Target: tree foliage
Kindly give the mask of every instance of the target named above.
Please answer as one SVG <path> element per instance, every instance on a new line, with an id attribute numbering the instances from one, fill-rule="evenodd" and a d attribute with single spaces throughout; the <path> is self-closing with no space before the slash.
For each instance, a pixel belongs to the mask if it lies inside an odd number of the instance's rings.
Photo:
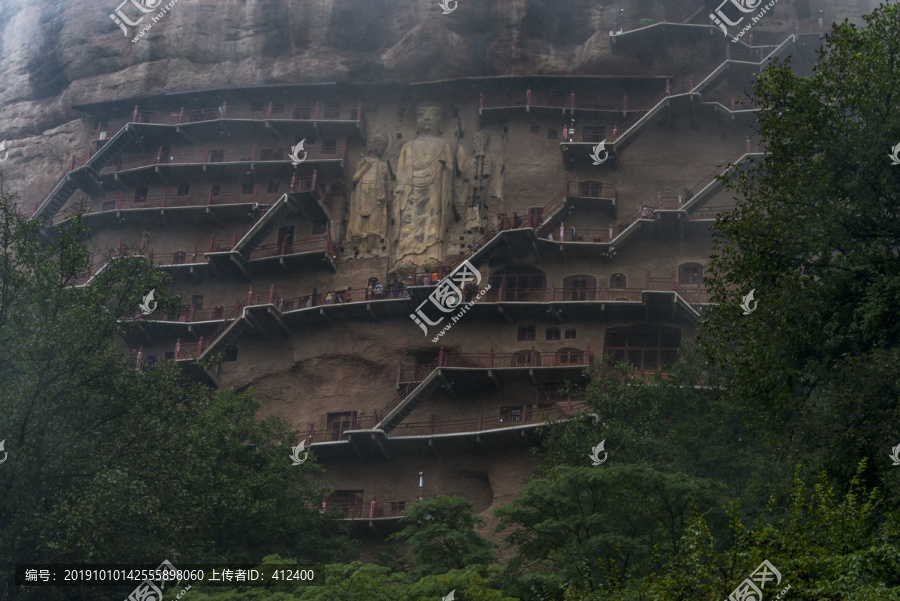
<path id="1" fill-rule="evenodd" d="M 402 541 L 407 544 L 413 564 L 410 574 L 413 578 L 444 573 L 450 570 L 461 570 L 474 565 L 486 565 L 493 560 L 496 545 L 476 532 L 476 528 L 484 523 L 484 519 L 472 513 L 474 505 L 460 497 L 440 496 L 434 499 L 418 501 L 407 510 L 402 521 L 405 526 L 403 530 L 388 537 L 390 541 Z"/>
<path id="2" fill-rule="evenodd" d="M 254 561 L 273 551 L 321 560 L 349 558 L 352 549 L 342 524 L 317 511 L 327 491 L 315 480 L 322 470 L 311 460 L 298 469 L 290 464 L 288 446 L 297 442 L 287 423 L 275 417 L 257 421 L 258 405 L 251 392 L 211 391 L 188 379 L 173 361 L 136 364 L 134 357 L 115 341 L 132 327 L 135 308 L 149 289 L 160 290 L 161 310 L 179 300 L 166 292 L 168 276 L 140 258 L 119 257 L 85 286 L 75 286 L 90 266 L 90 254 L 83 244 L 90 234 L 79 218 L 46 243 L 36 223 L 24 221 L 7 197 L 0 201 L 0 436 L 9 455 L 0 472 L 0 574 L 3 584 L 0 599 L 108 598 L 110 591 L 26 589 L 19 598 L 10 578 L 13 563 L 121 562 L 201 561 Z"/>

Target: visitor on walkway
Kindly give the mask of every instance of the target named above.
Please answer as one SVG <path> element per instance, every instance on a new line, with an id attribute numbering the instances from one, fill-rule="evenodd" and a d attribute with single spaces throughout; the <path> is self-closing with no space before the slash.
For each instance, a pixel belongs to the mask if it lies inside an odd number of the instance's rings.
<path id="1" fill-rule="evenodd" d="M 648 219 L 650 218 L 650 214 L 649 209 L 647 205 L 642 205 L 641 214 L 641 218 L 644 219 Z"/>
<path id="2" fill-rule="evenodd" d="M 312 291 L 311 302 L 311 306 L 316 306 L 318 302 L 317 297 L 317 288 L 314 287 Z"/>
<path id="3" fill-rule="evenodd" d="M 383 298 L 383 287 L 381 283 L 377 281 L 374 289 L 375 297 L 376 300 L 379 300 Z"/>
<path id="4" fill-rule="evenodd" d="M 352 300 L 352 287 L 348 287 L 344 295 L 344 302 L 348 303 L 353 301 Z"/>
<path id="5" fill-rule="evenodd" d="M 610 243 L 613 239 L 614 235 L 614 228 L 611 224 L 608 229 L 609 237 L 609 239 Z"/>
<path id="6" fill-rule="evenodd" d="M 576 230 L 575 226 L 572 226 L 571 231 L 571 241 L 576 241 Z"/>
<path id="7" fill-rule="evenodd" d="M 366 300 L 373 300 L 374 298 L 374 287 L 372 283 L 370 282 L 367 288 L 366 293 Z"/>
<path id="8" fill-rule="evenodd" d="M 564 241 L 565 237 L 565 227 L 564 222 L 561 222 L 560 227 L 559 233 L 560 241 Z"/>
<path id="9" fill-rule="evenodd" d="M 513 228 L 516 229 L 520 228 L 522 223 L 521 217 L 518 216 L 516 212 L 514 212 L 513 215 Z"/>
<path id="10" fill-rule="evenodd" d="M 547 237 L 548 237 L 549 240 L 554 240 L 552 232 L 549 232 Z"/>

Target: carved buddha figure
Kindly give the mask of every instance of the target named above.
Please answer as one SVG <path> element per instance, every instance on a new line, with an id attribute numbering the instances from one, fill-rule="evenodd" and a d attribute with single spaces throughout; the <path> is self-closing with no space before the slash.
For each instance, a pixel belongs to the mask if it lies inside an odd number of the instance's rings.
<path id="1" fill-rule="evenodd" d="M 494 193 L 491 179 L 493 167 L 493 161 L 486 154 L 485 148 L 488 136 L 482 131 L 478 131 L 473 138 L 473 157 L 467 160 L 463 172 L 466 185 L 461 187 L 464 195 L 462 202 L 467 208 L 466 213 L 466 229 L 478 228 L 483 227 L 483 219 L 485 203 Z"/>
<path id="2" fill-rule="evenodd" d="M 396 223 L 394 241 L 395 264 L 423 267 L 428 264 L 433 266 L 442 261 L 448 221 L 452 213 L 451 182 L 452 157 L 449 144 L 439 137 L 443 118 L 443 110 L 438 102 L 423 102 L 417 108 L 417 137 L 405 145 L 399 154 L 394 207 L 394 214 Z"/>
<path id="3" fill-rule="evenodd" d="M 372 134 L 367 152 L 357 164 L 356 171 L 352 179 L 354 187 L 351 195 L 346 239 L 350 241 L 360 250 L 365 252 L 377 247 L 378 238 L 385 236 L 388 192 L 388 164 L 380 159 L 389 145 L 387 135 L 379 130 Z"/>

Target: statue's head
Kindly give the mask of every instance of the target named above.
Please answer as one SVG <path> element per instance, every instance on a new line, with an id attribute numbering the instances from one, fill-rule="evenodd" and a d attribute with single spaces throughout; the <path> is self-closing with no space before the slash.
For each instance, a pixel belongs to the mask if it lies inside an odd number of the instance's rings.
<path id="1" fill-rule="evenodd" d="M 441 132 L 441 128 L 444 116 L 443 108 L 439 102 L 435 101 L 423 101 L 418 104 L 416 118 L 417 132 L 433 135 L 439 135 Z"/>
<path id="2" fill-rule="evenodd" d="M 375 130 L 370 137 L 368 147 L 369 154 L 374 156 L 381 157 L 389 146 L 389 140 L 387 134 L 380 130 Z"/>

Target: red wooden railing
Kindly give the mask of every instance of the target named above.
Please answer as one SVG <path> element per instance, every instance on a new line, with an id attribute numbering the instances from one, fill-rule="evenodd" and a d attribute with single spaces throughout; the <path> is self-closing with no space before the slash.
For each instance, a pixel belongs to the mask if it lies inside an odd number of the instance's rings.
<path id="1" fill-rule="evenodd" d="M 326 251 L 336 254 L 336 246 L 331 239 L 330 232 L 325 235 L 307 239 L 290 242 L 285 238 L 282 242 L 259 246 L 251 252 L 250 257 L 252 259 L 277 256 L 281 256 L 311 252 L 322 252 Z"/>
<path id="2" fill-rule="evenodd" d="M 613 26 L 613 32 L 620 33 L 641 29 L 659 23 L 689 23 L 698 11 L 704 8 L 704 4 L 702 0 L 693 0 L 688 5 L 682 6 L 676 11 L 669 10 L 669 11 L 664 10 L 654 13 L 641 13 L 640 17 L 631 18 L 627 20 L 615 19 Z M 646 19 L 650 19 L 654 23 L 646 23 Z M 708 16 L 705 20 L 709 21 Z"/>
<path id="3" fill-rule="evenodd" d="M 254 105 L 230 105 L 226 103 L 217 107 L 185 111 L 183 107 L 176 111 L 140 111 L 136 108 L 130 116 L 109 124 L 105 128 L 99 125 L 95 133 L 95 139 L 100 139 L 101 131 L 106 133 L 105 139 L 113 138 L 129 122 L 152 124 L 174 125 L 222 119 L 278 120 L 319 121 L 365 121 L 361 103 L 355 106 L 341 107 L 327 107 L 317 102 L 314 106 L 302 105 L 285 105 L 284 103 L 262 102 Z"/>
<path id="4" fill-rule="evenodd" d="M 74 204 L 59 212 L 54 219 L 55 224 L 83 209 L 89 213 L 133 209 L 192 207 L 199 207 L 232 204 L 252 203 L 273 204 L 284 192 L 259 192 L 255 186 L 252 192 L 234 191 L 220 191 L 215 194 L 212 185 L 204 191 L 181 195 L 167 189 L 160 194 L 137 195 L 133 194 L 125 195 L 124 191 L 117 196 L 105 198 Z"/>
<path id="5" fill-rule="evenodd" d="M 411 504 L 406 501 L 393 501 L 378 503 L 374 500 L 368 501 L 364 501 L 361 499 L 357 501 L 349 500 L 329 501 L 322 503 L 322 511 L 336 510 L 344 514 L 344 519 L 348 520 L 382 518 L 402 517 L 406 510 Z"/>
<path id="6" fill-rule="evenodd" d="M 113 172 L 160 164 L 207 164 L 237 162 L 290 162 L 289 148 L 259 149 L 256 145 L 243 149 L 221 149 L 211 148 L 207 146 L 206 150 L 192 151 L 178 149 L 163 153 L 161 147 L 157 152 L 134 155 L 127 158 L 120 158 L 115 164 L 103 169 L 102 173 Z M 326 160 L 346 160 L 346 139 L 340 146 L 328 147 L 306 147 L 307 161 Z"/>

